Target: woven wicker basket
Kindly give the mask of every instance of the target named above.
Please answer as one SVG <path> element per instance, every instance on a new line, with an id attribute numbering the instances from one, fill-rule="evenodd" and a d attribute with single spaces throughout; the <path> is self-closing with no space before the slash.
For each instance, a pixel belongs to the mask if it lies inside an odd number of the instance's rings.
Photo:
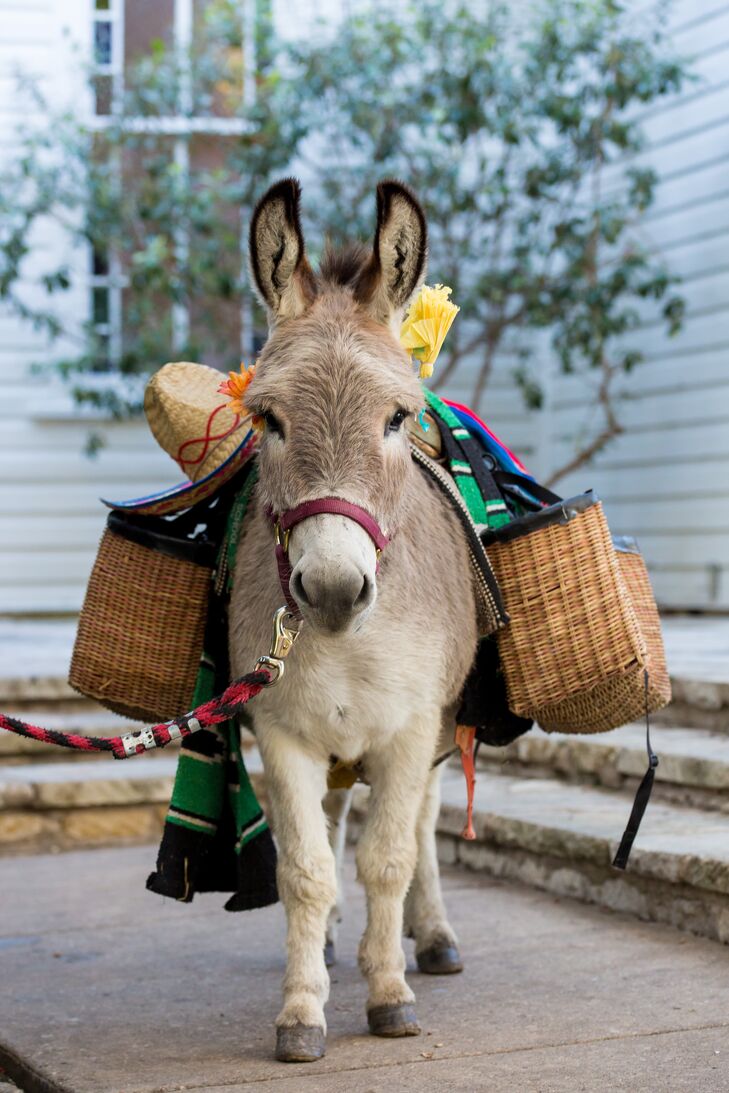
<path id="1" fill-rule="evenodd" d="M 629 594 L 646 644 L 647 655 L 646 664 L 649 674 L 649 708 L 652 712 L 669 704 L 672 696 L 670 679 L 666 661 L 660 619 L 647 568 L 635 538 L 623 537 L 613 539 L 620 572 Z"/>
<path id="2" fill-rule="evenodd" d="M 174 539 L 163 522 L 134 523 L 112 512 L 101 542 L 82 609 L 68 680 L 75 689 L 120 714 L 145 721 L 164 721 L 185 712 L 191 706 L 203 642 L 213 561 L 207 544 L 196 544 L 185 538 Z"/>
<path id="3" fill-rule="evenodd" d="M 512 621 L 498 635 L 500 657 L 506 681 L 510 709 L 518 715 L 535 718 L 546 731 L 582 733 L 608 731 L 641 715 L 646 709 L 645 670 L 649 672 L 648 706 L 653 711 L 671 700 L 657 612 L 642 558 L 636 553 L 615 550 L 599 500 L 590 492 L 518 519 L 483 538 Z"/>

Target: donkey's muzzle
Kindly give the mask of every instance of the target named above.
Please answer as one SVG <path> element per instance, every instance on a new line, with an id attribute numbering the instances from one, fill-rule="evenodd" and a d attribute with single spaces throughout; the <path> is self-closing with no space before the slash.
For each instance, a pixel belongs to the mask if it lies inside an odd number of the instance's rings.
<path id="1" fill-rule="evenodd" d="M 298 617 L 303 608 L 307 608 L 317 617 L 316 621 L 325 628 L 332 631 L 342 630 L 359 614 L 366 610 L 374 601 L 376 594 L 374 579 L 379 567 L 379 559 L 389 539 L 372 515 L 359 505 L 342 498 L 329 496 L 303 502 L 297 506 L 278 515 L 270 508 L 268 514 L 274 525 L 275 549 L 279 579 L 286 602 L 294 617 Z M 289 541 L 291 532 L 297 525 L 317 516 L 341 517 L 358 526 L 367 534 L 375 549 L 374 575 L 368 576 L 365 569 L 338 559 L 333 571 L 328 565 L 326 571 L 319 565 L 311 571 L 301 561 L 293 570 L 289 557 Z"/>
<path id="2" fill-rule="evenodd" d="M 375 595 L 374 580 L 352 565 L 340 564 L 334 574 L 330 568 L 304 566 L 300 563 L 295 567 L 291 578 L 290 589 L 303 614 L 311 617 L 316 625 L 331 632 L 337 632 L 347 629 L 373 602 Z"/>

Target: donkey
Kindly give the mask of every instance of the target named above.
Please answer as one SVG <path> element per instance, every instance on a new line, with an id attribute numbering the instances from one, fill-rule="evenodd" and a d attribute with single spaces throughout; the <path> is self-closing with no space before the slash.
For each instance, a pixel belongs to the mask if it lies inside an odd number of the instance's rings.
<path id="1" fill-rule="evenodd" d="M 390 1037 L 418 1035 L 413 993 L 406 981 L 402 931 L 414 937 L 419 970 L 443 974 L 461 970 L 456 936 L 447 919 L 440 888 L 434 829 L 439 805 L 438 771 L 431 768 L 435 757 L 452 745 L 458 699 L 477 647 L 476 609 L 464 537 L 446 501 L 411 459 L 405 421 L 423 408 L 423 390 L 397 337 L 405 308 L 424 278 L 428 233 L 422 207 L 406 185 L 388 179 L 377 186 L 376 228 L 372 250 L 356 243 L 339 252 L 326 250 L 316 274 L 307 260 L 300 221 L 300 186 L 294 178 L 275 183 L 256 206 L 250 227 L 250 264 L 255 285 L 269 316 L 270 332 L 246 396 L 247 407 L 264 421 L 256 495 L 239 546 L 230 611 L 231 664 L 235 674 L 245 672 L 267 642 L 272 616 L 284 595 L 303 620 L 302 632 L 280 683 L 257 697 L 252 723 L 262 757 L 279 851 L 277 881 L 287 917 L 287 959 L 283 1007 L 277 1019 L 277 1059 L 308 1062 L 325 1054 L 325 1006 L 330 988 L 324 949 L 332 956 L 339 882 L 335 850 L 341 851 L 349 791 L 327 791 L 327 773 L 334 758 L 359 767 L 371 788 L 367 817 L 356 850 L 357 871 L 367 898 L 367 925 L 359 947 L 359 965 L 368 985 L 367 1016 L 371 1034 Z M 275 564 L 272 519 L 293 511 L 299 514 L 279 554 L 286 559 L 283 570 Z"/>

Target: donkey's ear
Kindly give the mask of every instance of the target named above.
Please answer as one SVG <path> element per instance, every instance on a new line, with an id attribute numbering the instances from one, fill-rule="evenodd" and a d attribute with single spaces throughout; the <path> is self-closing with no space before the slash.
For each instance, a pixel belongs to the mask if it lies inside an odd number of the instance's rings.
<path id="1" fill-rule="evenodd" d="M 400 322 L 404 309 L 419 286 L 425 274 L 427 258 L 427 228 L 424 212 L 418 200 L 407 186 L 395 180 L 384 180 L 377 186 L 377 223 L 371 259 L 363 271 L 357 289 L 357 296 L 380 322 Z"/>
<path id="2" fill-rule="evenodd" d="M 301 186 L 296 178 L 287 178 L 276 183 L 263 196 L 254 210 L 250 228 L 249 247 L 251 271 L 259 294 L 272 323 L 302 314 L 316 296 L 316 280 L 306 257 L 299 213 Z"/>

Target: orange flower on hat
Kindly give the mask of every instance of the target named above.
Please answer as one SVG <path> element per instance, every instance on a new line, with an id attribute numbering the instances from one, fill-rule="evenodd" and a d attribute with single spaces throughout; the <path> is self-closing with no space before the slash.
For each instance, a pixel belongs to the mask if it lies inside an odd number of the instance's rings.
<path id="1" fill-rule="evenodd" d="M 227 380 L 222 381 L 218 389 L 218 393 L 228 396 L 230 400 L 228 406 L 233 412 L 241 416 L 248 416 L 249 412 L 244 403 L 244 395 L 255 375 L 256 368 L 255 364 L 247 367 L 241 362 L 240 373 L 229 371 Z"/>

